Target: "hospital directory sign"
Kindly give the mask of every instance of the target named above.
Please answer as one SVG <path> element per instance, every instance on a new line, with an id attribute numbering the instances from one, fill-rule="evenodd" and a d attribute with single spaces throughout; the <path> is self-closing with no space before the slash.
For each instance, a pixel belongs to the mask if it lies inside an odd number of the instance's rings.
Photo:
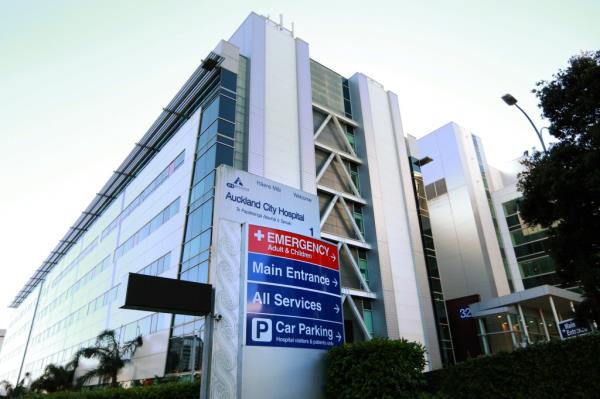
<path id="1" fill-rule="evenodd" d="M 344 343 L 343 322 L 339 270 L 338 250 L 336 246 L 321 240 L 281 230 L 249 224 L 248 239 L 246 293 L 246 344 L 252 346 L 327 349 Z"/>

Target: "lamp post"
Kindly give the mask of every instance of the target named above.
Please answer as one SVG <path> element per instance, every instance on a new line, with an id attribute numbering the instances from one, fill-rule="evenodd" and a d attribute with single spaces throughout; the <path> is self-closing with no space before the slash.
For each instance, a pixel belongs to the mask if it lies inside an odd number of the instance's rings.
<path id="1" fill-rule="evenodd" d="M 542 136 L 540 132 L 535 125 L 531 119 L 527 114 L 517 103 L 517 102 L 516 98 L 512 96 L 513 95 L 507 93 L 501 97 L 504 102 L 508 105 L 510 106 L 514 105 L 515 106 L 523 113 L 530 123 L 534 129 L 541 143 L 543 151 L 546 152 L 546 147 L 543 140 Z"/>

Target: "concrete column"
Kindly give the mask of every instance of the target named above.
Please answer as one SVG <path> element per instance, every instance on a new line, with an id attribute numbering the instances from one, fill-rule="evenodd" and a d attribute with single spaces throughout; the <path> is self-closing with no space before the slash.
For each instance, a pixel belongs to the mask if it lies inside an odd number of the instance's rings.
<path id="1" fill-rule="evenodd" d="M 523 330 L 527 340 L 527 343 L 530 344 L 531 342 L 528 329 L 522 308 L 520 304 L 517 304 L 518 309 L 522 325 L 523 325 Z"/>
<path id="2" fill-rule="evenodd" d="M 511 338 L 512 340 L 514 350 L 515 349 L 519 348 L 519 346 L 513 329 L 513 325 L 511 316 L 508 312 L 507 315 L 507 320 L 509 325 Z"/>
<path id="3" fill-rule="evenodd" d="M 482 319 L 478 317 L 478 321 L 480 333 L 482 340 L 484 352 L 485 356 L 490 354 L 490 350 L 484 324 Z"/>
<path id="4" fill-rule="evenodd" d="M 539 313 L 541 318 L 544 331 L 547 341 L 550 341 L 550 337 L 543 312 L 543 311 L 540 307 L 539 309 Z"/>
<path id="5" fill-rule="evenodd" d="M 558 334 L 560 337 L 559 322 L 559 316 L 557 312 L 555 304 L 553 299 L 552 296 L 549 296 L 549 300 L 555 323 L 555 327 Z"/>

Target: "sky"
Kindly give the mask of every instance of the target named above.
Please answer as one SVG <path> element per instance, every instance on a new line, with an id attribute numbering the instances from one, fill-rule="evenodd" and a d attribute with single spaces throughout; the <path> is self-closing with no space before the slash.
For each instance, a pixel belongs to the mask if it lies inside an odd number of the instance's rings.
<path id="1" fill-rule="evenodd" d="M 0 5 L 0 223 L 0 328 L 7 328 L 13 310 L 6 307 L 61 238 L 197 66 L 221 39 L 227 39 L 251 11 L 279 20 L 280 13 L 289 29 L 293 21 L 296 35 L 309 43 L 311 57 L 348 78 L 357 71 L 368 75 L 398 95 L 405 133 L 419 137 L 453 120 L 482 138 L 489 163 L 500 165 L 539 145 L 533 129 L 516 108 L 505 105 L 499 97 L 508 92 L 514 95 L 539 128 L 546 125 L 531 91 L 539 80 L 549 80 L 574 54 L 600 48 L 600 2 L 594 0 L 552 1 L 531 0 L 415 1 L 232 1 L 225 2 L 132 0 L 70 1 L 1 0 Z"/>

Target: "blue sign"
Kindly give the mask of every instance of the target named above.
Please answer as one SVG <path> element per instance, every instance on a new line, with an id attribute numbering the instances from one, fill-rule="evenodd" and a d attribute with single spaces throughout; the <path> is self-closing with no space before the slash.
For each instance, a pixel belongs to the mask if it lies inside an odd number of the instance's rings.
<path id="1" fill-rule="evenodd" d="M 257 314 L 247 313 L 246 330 L 247 330 L 246 345 L 297 347 L 323 349 L 327 350 L 334 346 L 343 344 L 343 324 L 319 320 L 281 316 Z"/>
<path id="2" fill-rule="evenodd" d="M 248 253 L 248 280 L 286 285 L 297 287 L 301 287 L 340 295 L 339 271 L 309 263 L 297 261 L 292 259 L 253 253 Z"/>
<path id="3" fill-rule="evenodd" d="M 247 313 L 261 313 L 283 315 L 319 319 L 342 322 L 342 315 L 339 296 L 314 291 L 283 286 L 247 282 Z"/>
<path id="4" fill-rule="evenodd" d="M 569 320 L 564 320 L 558 323 L 560 335 L 562 340 L 569 338 L 590 334 L 592 330 L 588 322 L 582 322 L 575 319 L 567 319 Z"/>
<path id="5" fill-rule="evenodd" d="M 250 225 L 248 232 L 247 274 L 246 293 L 246 344 L 256 346 L 308 348 L 325 350 L 344 343 L 343 320 L 339 271 L 338 251 L 335 245 L 310 237 L 271 228 Z"/>
<path id="6" fill-rule="evenodd" d="M 468 305 L 465 307 L 459 308 L 458 310 L 459 314 L 459 318 L 462 320 L 468 319 L 472 319 L 472 313 L 470 308 Z"/>

